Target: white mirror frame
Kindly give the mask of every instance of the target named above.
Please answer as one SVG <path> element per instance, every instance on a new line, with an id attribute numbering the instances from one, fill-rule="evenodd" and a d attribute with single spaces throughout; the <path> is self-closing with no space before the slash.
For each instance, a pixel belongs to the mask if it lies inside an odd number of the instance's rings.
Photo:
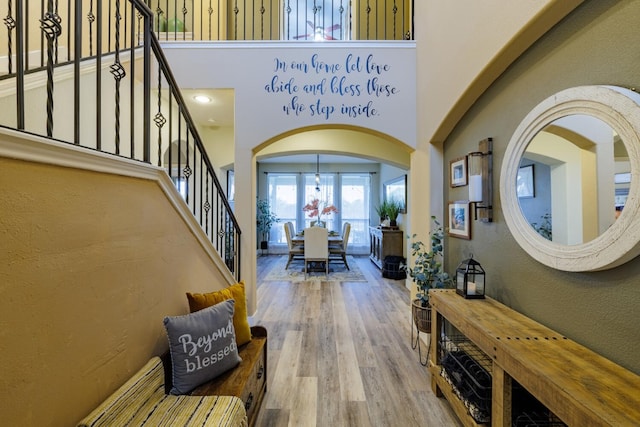
<path id="1" fill-rule="evenodd" d="M 500 193 L 504 218 L 514 238 L 525 251 L 540 263 L 559 270 L 575 272 L 606 270 L 620 265 L 640 255 L 640 209 L 638 173 L 640 169 L 640 94 L 625 88 L 610 86 L 582 86 L 564 90 L 544 100 L 527 115 L 517 128 L 509 143 L 504 156 L 501 172 Z M 516 181 L 521 159 L 533 138 L 548 125 L 559 118 L 576 114 L 590 115 L 606 122 L 618 133 L 627 150 L 631 167 L 631 183 L 627 201 L 620 217 L 600 236 L 586 243 L 575 245 L 562 245 L 548 240 L 538 234 L 525 218 L 521 210 L 516 192 Z"/>

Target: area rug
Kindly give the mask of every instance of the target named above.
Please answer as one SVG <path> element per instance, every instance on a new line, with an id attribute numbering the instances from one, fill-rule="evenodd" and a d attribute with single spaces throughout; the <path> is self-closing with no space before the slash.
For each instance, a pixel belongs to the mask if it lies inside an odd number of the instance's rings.
<path id="1" fill-rule="evenodd" d="M 305 278 L 303 261 L 294 261 L 290 264 L 289 268 L 285 270 L 286 263 L 289 256 L 282 256 L 274 265 L 263 280 L 266 281 L 289 281 L 293 282 L 314 281 L 331 281 L 354 282 L 366 282 L 367 280 L 358 267 L 352 256 L 347 256 L 347 261 L 351 270 L 347 270 L 343 262 L 331 262 L 329 266 L 329 274 L 327 275 L 324 270 L 308 272 L 307 279 Z"/>

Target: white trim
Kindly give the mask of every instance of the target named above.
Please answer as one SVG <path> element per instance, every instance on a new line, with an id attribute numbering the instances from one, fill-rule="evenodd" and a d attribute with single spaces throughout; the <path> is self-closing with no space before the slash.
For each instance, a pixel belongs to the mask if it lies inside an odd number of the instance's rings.
<path id="1" fill-rule="evenodd" d="M 613 268 L 631 260 L 640 254 L 640 184 L 637 179 L 640 168 L 640 95 L 627 89 L 609 86 L 582 86 L 564 90 L 544 100 L 527 115 L 515 131 L 505 152 L 501 174 L 500 192 L 503 213 L 508 227 L 516 240 L 524 250 L 536 260 L 550 267 L 565 271 L 595 271 Z M 572 114 L 591 115 L 605 122 L 619 134 L 628 152 L 631 169 L 631 183 L 629 195 L 622 214 L 604 233 L 589 242 L 575 245 L 562 245 L 543 238 L 529 224 L 520 209 L 515 184 L 521 158 L 530 142 L 536 134 L 553 121 Z"/>
<path id="2" fill-rule="evenodd" d="M 46 86 L 47 80 L 47 74 L 43 72 L 25 74 L 25 80 L 24 87 L 25 91 L 33 90 Z M 61 66 L 56 66 L 56 70 L 53 78 L 56 83 L 73 79 L 74 75 L 74 67 L 72 62 Z M 15 78 L 0 81 L 0 98 L 16 95 L 16 89 Z M 97 61 L 94 59 L 80 62 L 80 75 L 88 75 L 95 74 L 97 67 Z M 130 50 L 125 50 L 120 53 L 120 64 L 129 64 L 131 55 Z M 114 62 L 105 60 L 101 64 L 101 69 L 107 71 Z M 143 57 L 143 53 L 140 48 L 135 48 L 135 59 L 139 59 Z M 105 58 L 114 58 L 115 54 L 106 54 Z"/>
<path id="3" fill-rule="evenodd" d="M 299 41 L 236 41 L 232 40 L 222 41 L 172 41 L 158 40 L 163 49 L 213 49 L 268 49 L 283 50 L 300 49 L 308 51 L 311 49 L 316 50 L 321 50 L 326 49 L 333 50 L 337 47 L 345 49 L 380 49 L 382 48 L 395 50 L 402 49 L 416 50 L 416 42 L 412 40 L 400 41 L 395 40 L 381 41 L 355 41 L 337 40 L 329 42 Z"/>
<path id="4" fill-rule="evenodd" d="M 103 173 L 156 181 L 169 201 L 188 227 L 210 259 L 216 266 L 228 284 L 235 284 L 235 279 L 201 227 L 171 180 L 163 169 L 146 163 L 111 155 L 81 147 L 7 129 L 0 129 L 0 157 L 10 158 L 20 160 Z"/>

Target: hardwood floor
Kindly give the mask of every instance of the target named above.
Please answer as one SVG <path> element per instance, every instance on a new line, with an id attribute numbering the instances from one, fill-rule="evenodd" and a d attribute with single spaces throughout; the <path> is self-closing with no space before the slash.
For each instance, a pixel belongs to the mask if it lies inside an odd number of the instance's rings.
<path id="1" fill-rule="evenodd" d="M 258 258 L 258 311 L 249 319 L 252 325 L 264 325 L 268 331 L 268 379 L 267 392 L 256 424 L 261 426 L 461 426 L 445 400 L 436 397 L 431 390 L 429 372 L 419 363 L 417 350 L 411 350 L 410 337 L 411 321 L 408 292 L 402 282 L 382 278 L 379 270 L 365 257 L 354 258 L 368 282 L 330 282 L 308 281 L 299 283 L 266 281 L 261 280 L 275 264 L 279 256 L 263 256 Z"/>

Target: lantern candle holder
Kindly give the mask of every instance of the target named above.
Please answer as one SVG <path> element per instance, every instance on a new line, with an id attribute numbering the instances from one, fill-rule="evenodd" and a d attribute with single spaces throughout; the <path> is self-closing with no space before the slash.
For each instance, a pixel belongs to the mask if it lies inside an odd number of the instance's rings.
<path id="1" fill-rule="evenodd" d="M 471 255 L 470 258 L 465 260 L 460 263 L 456 270 L 456 293 L 467 299 L 481 299 L 485 298 L 485 272 L 481 265 Z"/>

